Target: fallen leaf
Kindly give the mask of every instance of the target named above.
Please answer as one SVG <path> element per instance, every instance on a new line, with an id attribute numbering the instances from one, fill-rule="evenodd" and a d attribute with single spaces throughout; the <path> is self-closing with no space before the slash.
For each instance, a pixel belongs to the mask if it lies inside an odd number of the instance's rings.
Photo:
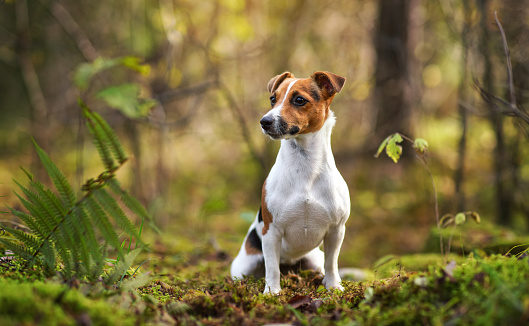
<path id="1" fill-rule="evenodd" d="M 312 302 L 312 298 L 308 297 L 310 296 L 302 295 L 297 295 L 292 298 L 292 299 L 288 301 L 288 304 L 293 307 L 292 308 L 296 309 L 304 305 L 309 304 Z"/>

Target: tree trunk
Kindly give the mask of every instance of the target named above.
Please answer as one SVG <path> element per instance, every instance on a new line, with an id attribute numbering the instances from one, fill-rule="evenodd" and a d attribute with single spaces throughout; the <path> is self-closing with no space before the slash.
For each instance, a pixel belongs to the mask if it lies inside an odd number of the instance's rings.
<path id="1" fill-rule="evenodd" d="M 458 149 L 458 160 L 454 178 L 456 203 L 456 210 L 460 212 L 465 210 L 465 201 L 466 203 L 464 188 L 465 162 L 467 143 L 468 116 L 467 111 L 463 103 L 468 100 L 467 83 L 467 73 L 468 51 L 467 36 L 469 29 L 470 10 L 468 0 L 463 0 L 465 19 L 461 34 L 461 43 L 463 48 L 461 62 L 461 69 L 462 73 L 458 88 L 458 109 L 461 122 L 461 134 Z"/>
<path id="2" fill-rule="evenodd" d="M 391 133 L 398 132 L 409 134 L 410 124 L 408 66 L 408 32 L 410 5 L 410 0 L 378 0 L 378 23 L 375 38 L 375 49 L 377 55 L 374 92 L 377 110 L 374 139 L 378 144 Z"/>
<path id="3" fill-rule="evenodd" d="M 490 121 L 495 134 L 496 146 L 493 153 L 494 167 L 495 194 L 497 207 L 496 214 L 496 218 L 497 222 L 503 225 L 510 225 L 512 220 L 512 207 L 513 203 L 512 190 L 508 183 L 508 162 L 507 155 L 509 154 L 506 149 L 504 130 L 504 118 L 501 113 L 491 110 L 490 117 Z M 478 4 L 481 14 L 481 29 L 482 33 L 480 45 L 481 50 L 484 60 L 484 66 L 483 85 L 484 89 L 490 93 L 495 94 L 492 88 L 493 82 L 493 70 L 491 57 L 492 53 L 490 44 L 490 36 L 488 22 L 491 16 L 489 13 L 489 0 L 479 0 Z"/>

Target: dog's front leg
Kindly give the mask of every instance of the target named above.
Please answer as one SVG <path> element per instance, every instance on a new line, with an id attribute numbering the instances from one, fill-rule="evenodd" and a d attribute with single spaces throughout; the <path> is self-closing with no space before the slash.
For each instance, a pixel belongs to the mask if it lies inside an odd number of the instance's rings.
<path id="1" fill-rule="evenodd" d="M 330 229 L 325 236 L 324 240 L 325 270 L 325 274 L 322 284 L 328 289 L 334 289 L 343 290 L 341 283 L 341 279 L 338 272 L 338 258 L 339 252 L 344 238 L 345 230 L 345 226 L 341 225 Z"/>
<path id="2" fill-rule="evenodd" d="M 282 237 L 279 231 L 275 228 L 271 227 L 266 234 L 262 236 L 263 248 L 263 252 L 265 264 L 265 286 L 264 293 L 269 293 L 276 294 L 281 291 L 280 282 L 280 253 Z"/>

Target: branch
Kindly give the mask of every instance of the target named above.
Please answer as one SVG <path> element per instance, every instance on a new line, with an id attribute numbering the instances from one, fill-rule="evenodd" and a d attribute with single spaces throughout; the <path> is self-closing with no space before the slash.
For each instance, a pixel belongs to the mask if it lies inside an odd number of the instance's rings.
<path id="1" fill-rule="evenodd" d="M 515 91 L 510 54 L 504 30 L 498 18 L 496 10 L 494 13 L 496 23 L 499 29 L 502 39 L 502 41 L 506 58 L 506 66 L 510 99 L 510 102 L 507 101 L 493 94 L 481 86 L 478 80 L 474 80 L 474 85 L 480 94 L 482 98 L 489 106 L 492 110 L 504 115 L 519 118 L 527 124 L 529 125 L 529 115 L 522 109 L 517 106 L 516 101 Z"/>
<path id="2" fill-rule="evenodd" d="M 161 104 L 184 98 L 206 92 L 211 88 L 218 86 L 218 80 L 209 80 L 211 81 L 206 81 L 196 85 L 188 87 L 174 89 L 155 96 L 154 98 L 157 99 Z"/>
<path id="3" fill-rule="evenodd" d="M 238 119 L 241 130 L 244 138 L 246 142 L 253 157 L 260 163 L 261 167 L 265 168 L 266 164 L 264 158 L 260 155 L 255 146 L 251 138 L 251 134 L 248 128 L 248 125 L 242 111 L 233 96 L 229 90 L 226 85 L 219 81 L 219 89 L 223 94 L 228 103 L 228 105 L 232 110 L 234 114 Z"/>
<path id="4" fill-rule="evenodd" d="M 513 78 L 512 67 L 510 55 L 510 50 L 509 50 L 505 34 L 502 26 L 498 18 L 496 10 L 494 13 L 495 21 L 500 31 L 501 36 L 505 54 L 506 58 L 507 72 L 508 81 L 510 97 L 510 103 L 513 108 L 517 107 L 516 106 L 516 101 L 514 85 Z"/>
<path id="5" fill-rule="evenodd" d="M 87 61 L 92 61 L 100 56 L 97 50 L 92 44 L 89 39 L 87 35 L 83 30 L 66 9 L 66 8 L 56 1 L 51 4 L 43 0 L 39 0 L 51 13 L 58 22 L 63 28 L 72 38 L 80 51 Z"/>

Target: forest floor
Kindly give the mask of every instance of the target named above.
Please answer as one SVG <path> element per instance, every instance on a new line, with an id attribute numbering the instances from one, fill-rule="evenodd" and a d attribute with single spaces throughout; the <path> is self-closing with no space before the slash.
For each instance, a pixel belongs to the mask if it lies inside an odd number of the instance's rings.
<path id="1" fill-rule="evenodd" d="M 207 247 L 185 254 L 160 254 L 145 253 L 129 271 L 120 287 L 105 287 L 102 282 L 90 283 L 77 279 L 66 283 L 58 276 L 46 279 L 36 270 L 26 270 L 15 261 L 2 258 L 0 266 L 0 325 L 136 325 L 140 324 L 161 325 L 254 325 L 277 324 L 300 325 L 516 325 L 529 324 L 529 259 L 526 251 L 516 255 L 480 255 L 473 253 L 464 257 L 455 255 L 444 258 L 434 254 L 426 255 L 429 263 L 424 265 L 425 254 L 410 255 L 405 259 L 388 259 L 362 281 L 343 280 L 344 291 L 327 291 L 322 285 L 322 276 L 311 271 L 283 275 L 281 280 L 282 292 L 278 295 L 263 295 L 264 281 L 251 279 L 233 282 L 229 276 L 230 256 L 224 252 Z"/>

